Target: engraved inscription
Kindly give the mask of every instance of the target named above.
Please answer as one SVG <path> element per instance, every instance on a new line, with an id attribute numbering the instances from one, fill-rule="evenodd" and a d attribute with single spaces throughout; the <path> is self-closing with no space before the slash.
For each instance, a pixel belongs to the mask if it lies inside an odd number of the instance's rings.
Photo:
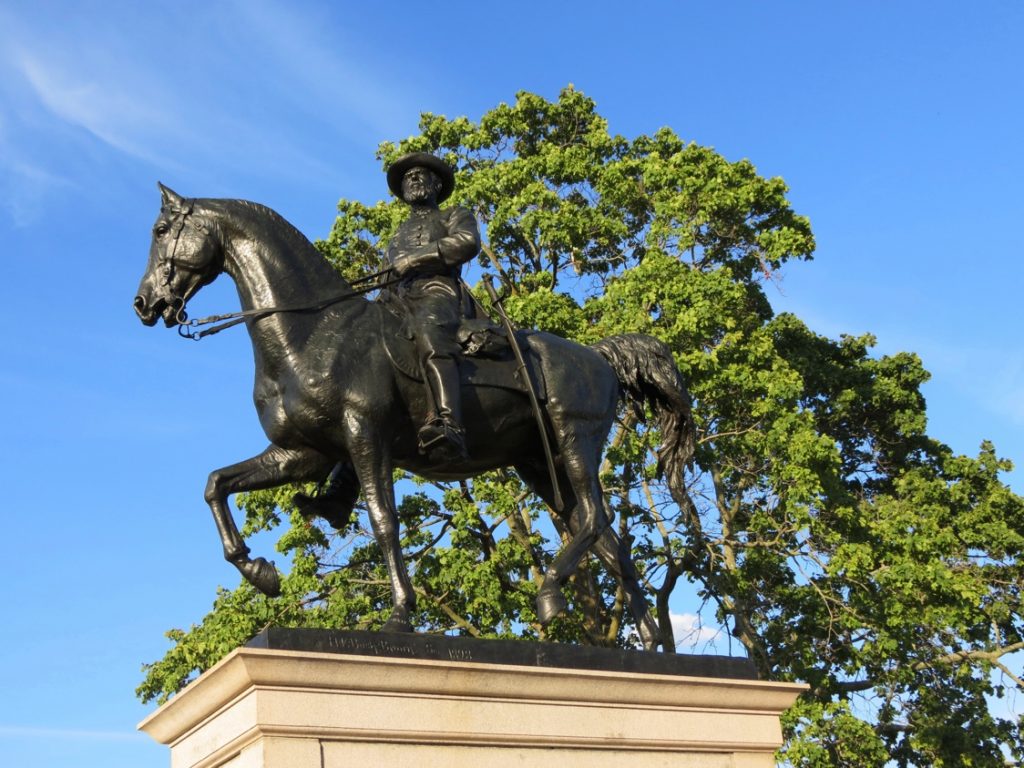
<path id="1" fill-rule="evenodd" d="M 353 653 L 363 655 L 384 655 L 409 656 L 417 654 L 417 649 L 410 644 L 396 643 L 384 638 L 367 639 L 340 635 L 330 636 L 328 644 L 331 650 Z"/>

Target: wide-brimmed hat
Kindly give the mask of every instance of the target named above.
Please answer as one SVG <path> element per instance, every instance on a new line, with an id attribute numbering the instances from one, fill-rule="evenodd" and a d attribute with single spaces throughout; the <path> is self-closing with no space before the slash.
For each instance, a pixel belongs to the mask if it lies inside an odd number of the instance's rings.
<path id="1" fill-rule="evenodd" d="M 396 197 L 402 198 L 402 179 L 407 171 L 415 167 L 423 167 L 427 168 L 437 175 L 441 182 L 441 188 L 437 197 L 437 203 L 442 202 L 450 196 L 454 188 L 455 182 L 455 174 L 453 169 L 445 162 L 432 154 L 423 152 L 413 152 L 396 159 L 387 170 L 387 180 L 389 188 Z"/>

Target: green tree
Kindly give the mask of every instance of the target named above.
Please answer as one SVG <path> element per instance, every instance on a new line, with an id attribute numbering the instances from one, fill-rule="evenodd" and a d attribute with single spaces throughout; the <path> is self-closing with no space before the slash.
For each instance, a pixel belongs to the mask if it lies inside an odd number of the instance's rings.
<path id="1" fill-rule="evenodd" d="M 1011 466 L 984 442 L 977 457 L 959 456 L 928 435 L 921 386 L 928 375 L 914 354 L 872 355 L 873 338 L 819 336 L 793 315 L 774 315 L 765 289 L 788 261 L 809 261 L 815 245 L 808 221 L 790 208 L 782 179 L 762 179 L 749 161 L 729 162 L 712 149 L 683 141 L 669 128 L 630 140 L 612 134 L 590 99 L 570 86 L 553 102 L 525 92 L 474 121 L 424 114 L 418 136 L 379 148 L 383 164 L 412 149 L 440 153 L 460 169 L 454 201 L 475 211 L 486 237 L 480 261 L 511 292 L 506 307 L 516 322 L 589 343 L 613 333 L 644 332 L 668 342 L 695 398 L 700 447 L 684 494 L 672 495 L 656 476 L 653 450 L 659 435 L 624 411 L 610 440 L 602 478 L 619 533 L 631 543 L 668 649 L 676 647 L 668 606 L 684 583 L 697 598 L 691 609 L 713 625 L 724 625 L 765 678 L 809 682 L 811 689 L 785 717 L 787 742 L 779 758 L 798 766 L 993 766 L 1024 753 L 1019 724 L 993 716 L 987 701 L 1021 685 L 1006 657 L 1023 647 L 1021 597 L 1022 501 L 999 478 Z M 503 470 L 461 484 L 413 486 L 400 502 L 405 550 L 420 598 L 418 625 L 426 631 L 620 645 L 633 641 L 623 593 L 591 559 L 582 564 L 573 580 L 573 611 L 544 630 L 536 621 L 532 603 L 544 568 L 564 534 L 512 473 Z M 167 633 L 174 645 L 163 659 L 147 666 L 139 697 L 163 700 L 266 625 L 374 628 L 387 617 L 388 593 L 383 565 L 362 516 L 341 532 L 302 520 L 291 505 L 292 488 L 243 496 L 247 533 L 280 526 L 279 550 L 292 561 L 279 599 L 268 600 L 246 585 L 221 593 L 201 624 Z M 405 214 L 401 203 L 340 201 L 337 221 L 320 251 L 350 278 L 378 270 L 383 246 Z"/>

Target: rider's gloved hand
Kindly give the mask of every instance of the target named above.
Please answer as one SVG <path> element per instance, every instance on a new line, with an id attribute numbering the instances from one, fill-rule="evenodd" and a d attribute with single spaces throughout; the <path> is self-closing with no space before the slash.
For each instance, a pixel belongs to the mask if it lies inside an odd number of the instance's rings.
<path id="1" fill-rule="evenodd" d="M 413 270 L 443 266 L 443 261 L 436 245 L 429 244 L 424 246 L 420 246 L 400 253 L 393 259 L 393 269 L 397 276 L 401 277 Z"/>

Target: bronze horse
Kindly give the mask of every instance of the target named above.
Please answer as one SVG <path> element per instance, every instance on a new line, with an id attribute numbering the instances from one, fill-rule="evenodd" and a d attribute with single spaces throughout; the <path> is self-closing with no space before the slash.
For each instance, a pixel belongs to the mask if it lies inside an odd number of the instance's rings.
<path id="1" fill-rule="evenodd" d="M 383 631 L 409 631 L 416 599 L 400 548 L 392 474 L 395 466 L 436 480 L 464 479 L 495 468 L 513 466 L 529 487 L 554 509 L 552 484 L 541 448 L 539 429 L 526 395 L 511 388 L 466 386 L 464 409 L 469 460 L 439 465 L 417 451 L 417 426 L 425 421 L 427 405 L 422 384 L 395 369 L 382 341 L 385 335 L 398 335 L 400 320 L 380 304 L 358 295 L 301 233 L 269 208 L 244 201 L 221 199 L 185 199 L 161 184 L 162 206 L 153 228 L 149 260 L 133 305 L 142 322 L 151 327 L 161 317 L 169 328 L 184 322 L 184 306 L 196 292 L 224 271 L 235 281 L 243 311 L 284 307 L 245 318 L 255 357 L 254 403 L 270 445 L 256 457 L 211 472 L 205 492 L 228 560 L 256 587 L 272 597 L 280 592 L 275 566 L 260 557 L 252 559 L 228 508 L 228 495 L 295 482 L 322 481 L 338 462 L 350 462 L 365 498 L 374 535 L 388 567 L 394 607 Z M 545 625 L 567 607 L 561 589 L 587 551 L 592 549 L 624 586 L 644 647 L 654 650 L 660 641 L 629 552 L 609 524 L 598 475 L 601 458 L 621 394 L 638 404 L 646 400 L 658 416 L 663 442 L 659 461 L 674 492 L 681 488 L 682 472 L 694 452 L 690 400 L 667 346 L 649 336 L 633 335 L 610 337 L 588 348 L 544 332 L 528 337 L 547 386 L 546 410 L 555 444 L 558 483 L 564 494 L 563 510 L 557 512 L 573 535 L 547 569 L 537 597 L 537 618 Z"/>

